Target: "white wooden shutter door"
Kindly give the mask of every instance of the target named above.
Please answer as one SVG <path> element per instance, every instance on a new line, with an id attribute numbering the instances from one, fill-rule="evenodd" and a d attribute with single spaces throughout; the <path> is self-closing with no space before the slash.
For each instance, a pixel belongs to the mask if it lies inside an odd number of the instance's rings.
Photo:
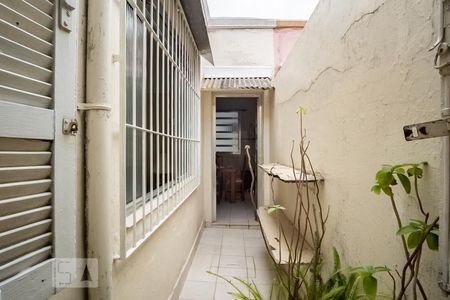
<path id="1" fill-rule="evenodd" d="M 240 154 L 240 127 L 239 112 L 216 112 L 216 152 L 223 152 L 227 153 Z"/>
<path id="2" fill-rule="evenodd" d="M 56 225 L 55 213 L 60 202 L 57 195 L 59 170 L 67 167 L 59 157 L 65 153 L 74 153 L 73 142 L 62 137 L 58 108 L 61 107 L 61 113 L 70 112 L 73 118 L 75 105 L 74 96 L 74 70 L 66 70 L 68 84 L 59 84 L 57 79 L 58 65 L 56 41 L 63 43 L 65 38 L 57 27 L 57 12 L 55 0 L 0 0 L 0 289 L 3 299 L 26 298 L 31 296 L 35 299 L 43 299 L 54 293 L 51 275 L 51 263 L 57 252 Z M 65 202 L 69 210 L 74 200 L 72 188 L 68 188 Z M 63 107 L 57 103 L 62 99 L 66 102 Z M 68 148 L 63 145 L 69 142 L 73 146 Z M 71 53 L 66 53 L 66 59 L 71 59 Z M 75 156 L 69 156 L 64 158 L 74 160 Z M 69 175 L 67 184 L 73 184 Z M 64 89 L 69 90 L 63 99 Z M 68 238 L 72 239 L 72 234 L 68 231 Z"/>

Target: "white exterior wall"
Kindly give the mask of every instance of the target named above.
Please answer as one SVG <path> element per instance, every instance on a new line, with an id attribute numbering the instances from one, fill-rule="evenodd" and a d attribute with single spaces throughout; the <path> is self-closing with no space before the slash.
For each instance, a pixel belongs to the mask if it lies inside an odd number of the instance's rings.
<path id="1" fill-rule="evenodd" d="M 211 47 L 214 59 L 215 66 L 273 66 L 274 62 L 273 29 L 231 29 L 226 28 L 222 29 L 208 29 Z"/>
<path id="2" fill-rule="evenodd" d="M 355 1 L 322 0 L 306 26 L 294 49 L 275 79 L 275 98 L 272 109 L 272 159 L 278 163 L 290 164 L 290 142 L 294 139 L 298 142 L 298 118 L 295 112 L 300 105 L 307 110 L 304 123 L 310 142 L 309 154 L 315 167 L 325 178 L 320 195 L 325 204 L 331 206 L 324 250 L 330 264 L 331 246 L 335 246 L 341 251 L 343 264 L 402 266 L 404 261 L 403 252 L 400 240 L 395 234 L 397 227 L 389 201 L 385 196 L 378 196 L 370 192 L 376 172 L 382 164 L 428 161 L 429 165 L 420 184 L 424 205 L 434 216 L 438 214 L 443 200 L 442 139 L 432 139 L 415 142 L 406 142 L 403 137 L 402 127 L 407 124 L 440 119 L 440 82 L 438 72 L 433 69 L 433 53 L 427 50 L 435 42 L 433 1 L 409 0 L 373 0 Z M 444 299 L 437 286 L 440 255 L 427 249 L 421 269 L 421 279 L 430 299 Z M 395 188 L 398 206 L 405 224 L 408 218 L 418 218 L 417 204 L 409 197 L 400 197 L 403 193 L 400 188 Z M 295 199 L 295 187 L 277 183 L 275 198 L 288 207 L 291 199 Z"/>

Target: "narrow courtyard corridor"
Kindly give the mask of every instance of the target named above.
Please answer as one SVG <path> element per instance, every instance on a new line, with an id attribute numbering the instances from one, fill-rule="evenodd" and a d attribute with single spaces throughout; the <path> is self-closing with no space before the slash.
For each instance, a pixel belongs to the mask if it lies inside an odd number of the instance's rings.
<path id="1" fill-rule="evenodd" d="M 269 256 L 266 251 L 262 235 L 259 229 L 206 228 L 205 228 L 202 234 L 191 266 L 179 298 L 181 300 L 211 300 L 234 299 L 227 293 L 234 290 L 230 285 L 221 279 L 207 273 L 209 271 L 220 274 L 230 279 L 234 276 L 246 280 L 254 282 L 263 295 L 268 296 L 271 290 L 271 284 L 274 277 L 274 273 Z"/>
<path id="2" fill-rule="evenodd" d="M 249 199 L 245 201 L 228 202 L 224 201 L 217 205 L 217 216 L 215 224 L 216 225 L 233 227 L 236 226 L 247 226 L 251 229 L 259 228 L 259 223 L 255 219 L 255 212 Z"/>

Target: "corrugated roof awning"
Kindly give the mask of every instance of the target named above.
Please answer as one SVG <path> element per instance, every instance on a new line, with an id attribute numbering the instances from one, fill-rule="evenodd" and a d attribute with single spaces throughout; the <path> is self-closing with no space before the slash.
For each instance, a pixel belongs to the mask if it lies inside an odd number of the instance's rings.
<path id="1" fill-rule="evenodd" d="M 203 79 L 202 84 L 202 90 L 249 90 L 253 89 L 266 90 L 271 89 L 272 87 L 271 79 L 267 77 L 248 77 L 244 78 L 207 78 Z"/>

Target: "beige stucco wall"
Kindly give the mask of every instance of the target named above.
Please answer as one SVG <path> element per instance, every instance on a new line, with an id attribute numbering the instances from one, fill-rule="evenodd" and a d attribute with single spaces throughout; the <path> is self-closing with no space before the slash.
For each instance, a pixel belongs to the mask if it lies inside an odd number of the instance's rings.
<path id="1" fill-rule="evenodd" d="M 405 142 L 401 128 L 405 125 L 440 118 L 440 86 L 439 75 L 433 68 L 433 52 L 428 51 L 434 40 L 434 20 L 433 1 L 411 0 L 373 0 L 355 1 L 321 0 L 294 49 L 275 79 L 275 97 L 272 109 L 272 159 L 288 165 L 291 139 L 298 141 L 298 118 L 295 112 L 300 105 L 307 110 L 304 123 L 310 143 L 309 153 L 316 169 L 324 175 L 326 182 L 322 185 L 321 198 L 330 208 L 330 216 L 325 244 L 325 254 L 330 254 L 332 244 L 341 251 L 344 263 L 352 265 L 385 265 L 393 267 L 403 263 L 403 254 L 399 238 L 395 236 L 396 224 L 388 199 L 370 192 L 376 170 L 383 164 L 428 161 L 424 179 L 420 183 L 426 208 L 434 215 L 438 214 L 442 203 L 442 142 L 439 138 L 414 142 Z M 420 275 L 431 299 L 442 299 L 437 285 L 439 265 L 438 253 L 426 251 Z M 403 219 L 418 217 L 416 204 L 411 197 L 398 197 L 397 202 Z M 293 186 L 277 184 L 275 197 L 287 206 L 295 199 Z M 401 188 L 395 188 L 395 194 L 402 195 Z"/>
<path id="2" fill-rule="evenodd" d="M 168 299 L 172 292 L 191 250 L 194 245 L 195 239 L 203 223 L 203 204 L 200 189 L 197 189 L 187 201 L 132 255 L 124 261 L 118 261 L 114 263 L 113 274 L 113 299 L 147 299 L 164 300 Z"/>
<path id="3" fill-rule="evenodd" d="M 273 30 L 269 28 L 267 29 L 225 29 L 210 29 L 208 33 L 214 60 L 215 66 L 273 66 L 274 63 Z"/>

